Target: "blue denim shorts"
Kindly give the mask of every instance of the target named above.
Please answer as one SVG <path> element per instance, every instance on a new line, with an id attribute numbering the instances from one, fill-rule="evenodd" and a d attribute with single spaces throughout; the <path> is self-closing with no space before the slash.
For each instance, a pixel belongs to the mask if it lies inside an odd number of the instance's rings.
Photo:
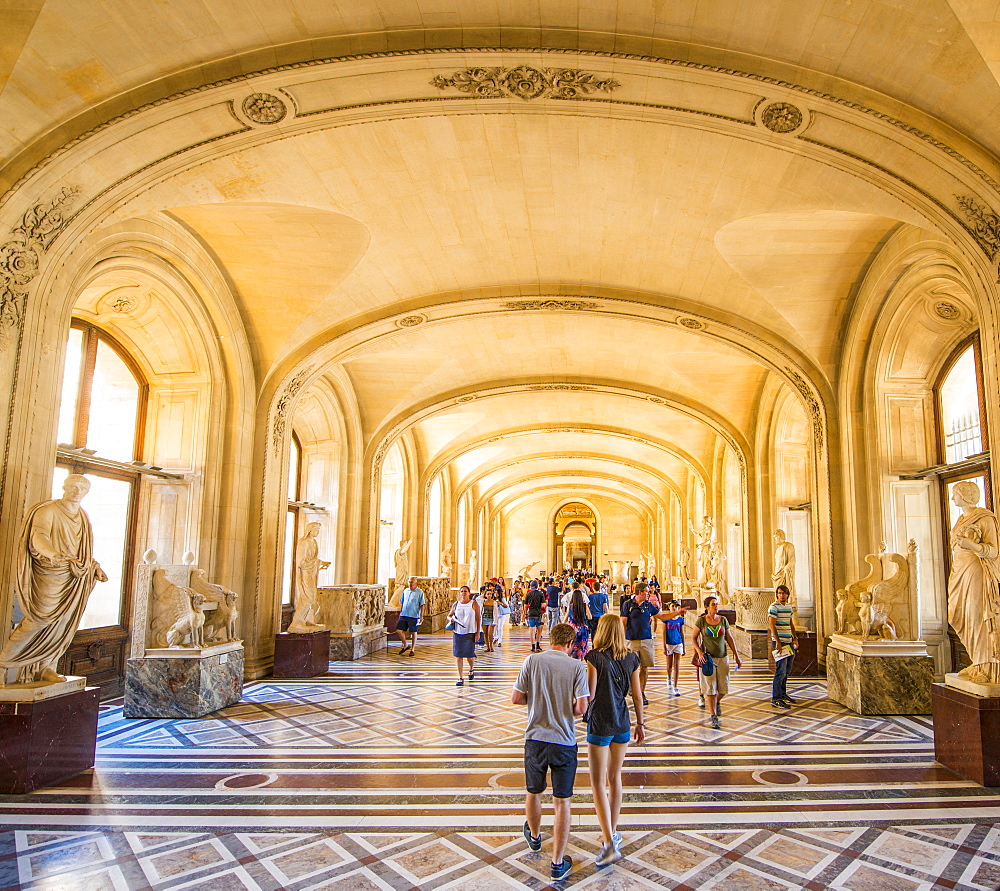
<path id="1" fill-rule="evenodd" d="M 527 618 L 527 627 L 535 628 L 536 627 L 541 627 L 542 622 L 540 618 Z"/>
<path id="2" fill-rule="evenodd" d="M 587 743 L 601 747 L 606 747 L 613 743 L 618 744 L 625 744 L 629 743 L 631 739 L 630 730 L 614 736 L 597 736 L 593 735 L 588 732 L 587 737 Z"/>

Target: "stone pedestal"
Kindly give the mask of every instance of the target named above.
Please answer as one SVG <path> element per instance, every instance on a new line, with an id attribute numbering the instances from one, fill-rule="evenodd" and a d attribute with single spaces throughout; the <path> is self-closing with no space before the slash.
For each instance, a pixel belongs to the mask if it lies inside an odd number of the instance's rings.
<path id="1" fill-rule="evenodd" d="M 773 588 L 764 588 L 740 587 L 733 592 L 731 600 L 736 613 L 736 625 L 748 631 L 760 631 L 767 632 L 769 625 L 768 609 L 775 600 Z"/>
<path id="2" fill-rule="evenodd" d="M 733 609 L 718 609 L 718 614 L 721 615 L 727 619 L 731 626 L 736 624 L 736 611 Z"/>
<path id="3" fill-rule="evenodd" d="M 100 687 L 90 687 L 55 696 L 34 698 L 23 701 L 0 700 L 0 794 L 26 794 L 69 778 L 93 767 L 95 762 Z M 9 694 L 15 688 L 5 688 Z"/>
<path id="4" fill-rule="evenodd" d="M 933 662 L 923 641 L 862 641 L 859 636 L 834 635 L 827 650 L 828 697 L 863 715 L 902 715 L 931 713 L 931 687 L 933 680 Z"/>
<path id="5" fill-rule="evenodd" d="M 995 787 L 1000 786 L 1000 697 L 983 697 L 943 684 L 932 684 L 933 722 L 936 760 L 954 772 L 984 786 Z"/>
<path id="6" fill-rule="evenodd" d="M 792 677 L 815 676 L 822 674 L 822 669 L 818 662 L 817 634 L 813 632 L 804 632 L 800 631 L 798 635 L 798 647 L 791 671 Z"/>
<path id="7" fill-rule="evenodd" d="M 769 651 L 768 635 L 766 631 L 749 630 L 736 626 L 730 628 L 738 652 L 742 659 L 767 659 Z"/>
<path id="8" fill-rule="evenodd" d="M 203 716 L 240 701 L 242 695 L 244 656 L 242 643 L 229 643 L 200 649 L 167 648 L 158 650 L 147 650 L 145 657 L 129 659 L 126 666 L 124 716 L 128 718 L 190 718 Z"/>
<path id="9" fill-rule="evenodd" d="M 312 632 L 287 632 L 276 635 L 275 644 L 273 676 L 277 678 L 308 678 L 327 673 L 329 667 L 330 639 L 330 632 L 325 630 Z"/>
<path id="10" fill-rule="evenodd" d="M 336 661 L 348 661 L 361 658 L 386 647 L 387 616 L 386 605 L 386 587 L 381 585 L 341 585 L 324 587 L 317 589 L 317 601 L 319 608 L 319 622 L 330 630 L 329 659 Z M 398 618 L 398 611 L 394 611 L 394 618 Z M 395 620 L 391 629 L 395 631 Z"/>
<path id="11" fill-rule="evenodd" d="M 395 634 L 396 628 L 400 614 L 400 610 L 395 610 L 387 609 L 385 613 L 384 626 L 386 636 L 389 637 Z"/>

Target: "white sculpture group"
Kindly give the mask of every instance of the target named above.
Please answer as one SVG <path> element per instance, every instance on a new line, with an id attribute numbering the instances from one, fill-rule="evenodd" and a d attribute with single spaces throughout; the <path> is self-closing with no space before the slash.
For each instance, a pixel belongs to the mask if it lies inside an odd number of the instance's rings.
<path id="1" fill-rule="evenodd" d="M 165 569 L 155 569 L 152 574 L 151 642 L 155 648 L 197 648 L 239 640 L 238 621 L 238 594 L 208 581 L 204 569 L 192 568 L 188 585 L 179 585 L 171 581 Z"/>
<path id="2" fill-rule="evenodd" d="M 911 539 L 908 544 L 906 556 L 888 552 L 884 542 L 878 554 L 868 554 L 865 559 L 871 569 L 865 577 L 838 590 L 835 610 L 836 622 L 835 629 L 838 634 L 859 635 L 862 641 L 874 638 L 885 640 L 914 640 L 916 636 L 916 542 Z"/>

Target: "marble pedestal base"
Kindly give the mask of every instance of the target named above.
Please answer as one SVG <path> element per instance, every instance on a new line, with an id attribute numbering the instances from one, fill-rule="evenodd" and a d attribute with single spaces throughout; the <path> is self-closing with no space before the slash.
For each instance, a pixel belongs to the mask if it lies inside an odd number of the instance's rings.
<path id="1" fill-rule="evenodd" d="M 418 629 L 418 633 L 427 634 L 436 633 L 444 630 L 445 625 L 447 624 L 448 612 L 447 611 L 431 616 L 425 615 Z"/>
<path id="2" fill-rule="evenodd" d="M 818 661 L 817 634 L 813 632 L 800 632 L 798 636 L 798 647 L 790 674 L 794 677 L 815 676 L 823 673 Z"/>
<path id="3" fill-rule="evenodd" d="M 982 697 L 937 682 L 932 688 L 933 721 L 936 760 L 954 772 L 984 786 L 993 787 L 1000 785 L 1000 697 Z"/>
<path id="4" fill-rule="evenodd" d="M 25 794 L 69 778 L 93 767 L 95 760 L 100 689 L 96 686 L 58 696 L 30 701 L 0 701 L 0 794 Z"/>
<path id="5" fill-rule="evenodd" d="M 731 632 L 739 654 L 744 659 L 767 659 L 769 651 L 767 631 L 750 630 L 735 626 L 731 626 Z"/>
<path id="6" fill-rule="evenodd" d="M 287 632 L 276 635 L 275 642 L 273 676 L 277 678 L 309 678 L 327 673 L 329 668 L 330 634 L 328 630 L 312 632 Z"/>
<path id="7" fill-rule="evenodd" d="M 397 609 L 395 610 L 387 609 L 385 612 L 385 619 L 384 623 L 385 633 L 387 637 L 395 634 L 397 622 L 401 611 Z"/>
<path id="8" fill-rule="evenodd" d="M 334 661 L 350 661 L 364 657 L 380 650 L 386 649 L 386 630 L 377 626 L 361 632 L 346 634 L 331 633 L 329 647 L 329 658 Z"/>
<path id="9" fill-rule="evenodd" d="M 860 654 L 839 648 L 837 644 L 839 635 L 835 635 L 827 652 L 828 697 L 846 706 L 861 715 L 907 715 L 931 713 L 931 687 L 933 680 L 933 660 L 927 655 L 910 655 Z"/>
<path id="10" fill-rule="evenodd" d="M 160 655 L 129 659 L 126 666 L 124 713 L 125 718 L 187 718 L 200 717 L 239 702 L 242 696 L 244 665 L 244 653 L 242 645 L 237 644 L 227 651 L 192 657 Z M 224 650 L 225 646 L 213 649 Z"/>

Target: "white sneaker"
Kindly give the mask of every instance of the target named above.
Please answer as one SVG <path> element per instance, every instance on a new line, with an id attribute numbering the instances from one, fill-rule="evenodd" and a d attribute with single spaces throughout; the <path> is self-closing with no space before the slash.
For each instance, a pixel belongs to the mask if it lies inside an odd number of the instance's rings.
<path id="1" fill-rule="evenodd" d="M 620 850 L 622 843 L 623 839 L 621 833 L 615 831 L 612 835 L 612 844 L 616 849 Z"/>
<path id="2" fill-rule="evenodd" d="M 679 688 L 675 686 L 673 689 L 673 695 L 676 696 L 681 696 L 682 694 Z"/>
<path id="3" fill-rule="evenodd" d="M 705 698 L 703 695 L 699 695 L 698 707 L 703 708 L 706 706 L 705 700 Z"/>
<path id="4" fill-rule="evenodd" d="M 611 843 L 603 843 L 595 861 L 595 865 L 599 868 L 613 864 L 622 858 L 622 853 Z"/>

